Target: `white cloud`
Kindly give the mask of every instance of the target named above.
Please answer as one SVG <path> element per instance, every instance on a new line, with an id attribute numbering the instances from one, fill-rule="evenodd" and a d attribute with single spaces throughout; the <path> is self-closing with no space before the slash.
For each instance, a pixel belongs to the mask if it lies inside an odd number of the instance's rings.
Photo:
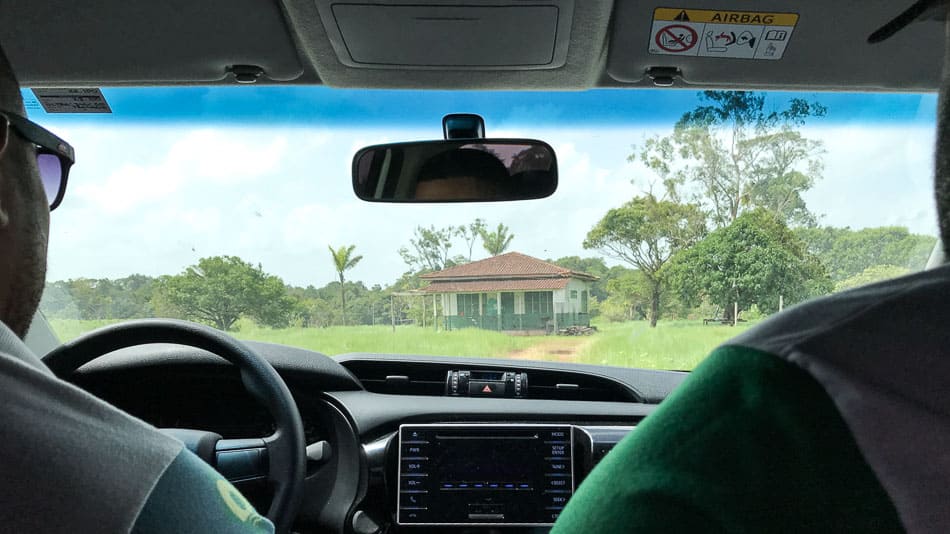
<path id="1" fill-rule="evenodd" d="M 224 188 L 268 176 L 279 176 L 288 146 L 286 136 L 263 133 L 245 133 L 238 135 L 218 129 L 199 129 L 186 132 L 166 150 L 166 157 L 160 162 L 149 164 L 133 158 L 123 162 L 102 180 L 79 180 L 70 193 L 110 213 L 124 213 L 135 209 L 146 201 L 154 201 L 171 195 L 186 186 L 208 183 Z M 130 142 L 116 132 L 112 139 L 100 139 L 115 148 L 113 157 L 122 155 L 118 148 Z M 151 144 L 146 136 L 140 142 Z"/>
<path id="2" fill-rule="evenodd" d="M 335 278 L 326 245 L 354 244 L 364 259 L 350 275 L 355 280 L 386 285 L 407 269 L 396 250 L 407 244 L 416 225 L 460 225 L 480 216 L 493 225 L 503 221 L 516 234 L 513 249 L 542 258 L 596 254 L 581 247 L 585 234 L 608 209 L 618 206 L 649 187 L 651 173 L 641 165 L 626 162 L 632 146 L 650 133 L 641 129 L 584 128 L 494 131 L 493 135 L 545 139 L 556 149 L 560 167 L 560 189 L 549 199 L 515 203 L 428 205 L 369 204 L 356 200 L 351 190 L 350 159 L 357 148 L 382 142 L 432 137 L 421 131 L 279 128 L 257 129 L 229 127 L 195 129 L 128 125 L 93 129 L 73 128 L 58 132 L 74 142 L 79 156 L 64 204 L 53 214 L 49 274 L 51 280 L 78 277 L 118 277 L 137 272 L 153 275 L 178 272 L 201 257 L 216 254 L 235 254 L 283 277 L 289 284 L 321 286 Z M 817 128 L 807 132 L 827 142 L 825 178 L 806 196 L 810 207 L 824 214 L 826 224 L 859 227 L 901 223 L 918 232 L 934 233 L 931 182 L 932 129 L 890 126 L 872 129 Z M 485 257 L 479 243 L 474 257 Z M 458 245 L 452 253 L 468 254 Z"/>

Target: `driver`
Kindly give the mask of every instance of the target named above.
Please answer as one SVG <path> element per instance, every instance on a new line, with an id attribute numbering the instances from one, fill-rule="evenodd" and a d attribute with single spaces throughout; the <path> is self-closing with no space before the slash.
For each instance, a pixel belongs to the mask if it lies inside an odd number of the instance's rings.
<path id="1" fill-rule="evenodd" d="M 719 347 L 648 417 L 596 467 L 569 502 L 554 527 L 553 534 L 580 532 L 950 532 L 950 295 L 950 266 L 945 266 L 811 301 L 781 313 Z M 950 69 L 946 70 L 941 88 L 935 182 L 941 243 L 950 244 Z"/>
<path id="2" fill-rule="evenodd" d="M 444 152 L 430 158 L 421 168 L 414 195 L 415 200 L 438 201 L 491 201 L 506 198 L 504 192 L 499 190 L 509 176 L 507 168 L 496 156 L 486 151 L 469 148 L 461 148 Z"/>
<path id="3" fill-rule="evenodd" d="M 55 377 L 22 342 L 37 309 L 44 286 L 50 210 L 61 200 L 73 149 L 26 118 L 18 84 L 7 59 L 0 48 L 0 532 L 59 533 L 92 532 L 113 533 L 269 533 L 274 531 L 271 522 L 259 515 L 236 489 L 175 439 Z"/>

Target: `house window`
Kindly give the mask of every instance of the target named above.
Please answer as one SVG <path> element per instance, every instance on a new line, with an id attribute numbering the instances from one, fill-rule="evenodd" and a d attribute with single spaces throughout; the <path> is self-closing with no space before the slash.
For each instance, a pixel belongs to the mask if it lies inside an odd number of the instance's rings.
<path id="1" fill-rule="evenodd" d="M 570 293 L 570 297 L 572 300 L 576 300 L 578 297 L 578 291 L 576 290 L 571 290 Z"/>
<path id="2" fill-rule="evenodd" d="M 497 300 L 497 295 L 493 293 L 489 293 L 485 294 L 482 294 L 482 305 L 483 315 L 490 316 L 497 315 L 498 311 Z"/>
<path id="3" fill-rule="evenodd" d="M 457 307 L 459 316 L 474 317 L 479 316 L 479 294 L 457 294 Z"/>
<path id="4" fill-rule="evenodd" d="M 553 292 L 526 292 L 524 296 L 525 300 L 525 314 L 535 314 L 543 316 L 551 316 L 553 312 Z"/>

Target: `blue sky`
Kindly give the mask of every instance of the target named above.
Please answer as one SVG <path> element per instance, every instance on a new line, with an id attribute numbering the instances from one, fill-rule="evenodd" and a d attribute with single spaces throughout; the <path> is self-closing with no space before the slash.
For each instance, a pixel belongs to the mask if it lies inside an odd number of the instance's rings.
<path id="1" fill-rule="evenodd" d="M 23 93 L 32 117 L 64 123 L 130 121 L 137 122 L 211 122 L 232 124 L 252 122 L 272 124 L 372 126 L 395 125 L 406 127 L 433 125 L 438 129 L 442 115 L 453 112 L 472 112 L 484 115 L 489 128 L 521 124 L 564 125 L 639 123 L 672 123 L 698 102 L 696 90 L 629 90 L 605 89 L 571 92 L 515 92 L 350 90 L 321 87 L 262 87 L 107 88 L 102 91 L 113 110 L 113 116 L 47 115 L 36 103 L 35 96 L 27 89 Z M 932 123 L 936 108 L 936 94 L 812 93 L 769 92 L 771 105 L 779 106 L 793 96 L 821 102 L 830 110 L 821 123 L 838 124 L 865 121 L 897 123 L 922 122 Z"/>
<path id="2" fill-rule="evenodd" d="M 358 91 L 318 88 L 199 88 L 103 89 L 114 115 L 45 115 L 25 91 L 30 116 L 74 144 L 77 154 L 65 200 L 52 215 L 48 279 L 119 277 L 135 273 L 154 275 L 177 273 L 206 255 L 235 254 L 294 284 L 322 286 L 336 278 L 326 247 L 354 244 L 364 259 L 349 275 L 368 284 L 389 284 L 407 269 L 396 250 L 408 244 L 416 225 L 459 225 L 481 216 L 490 224 L 506 223 L 515 234 L 512 249 L 541 258 L 599 254 L 581 247 L 585 234 L 606 211 L 656 186 L 656 176 L 639 164 L 626 161 L 634 146 L 653 134 L 668 135 L 676 118 L 697 104 L 696 91 L 645 90 L 631 91 L 607 90 L 562 93 Z M 820 93 L 795 95 L 818 100 L 828 107 L 828 117 L 805 128 L 803 133 L 825 145 L 823 177 L 805 197 L 810 208 L 821 215 L 823 224 L 855 228 L 899 224 L 919 233 L 936 234 L 931 182 L 936 96 Z M 552 198 L 518 203 L 447 205 L 383 205 L 360 202 L 350 187 L 350 159 L 359 148 L 372 144 L 441 137 L 441 116 L 453 112 L 476 112 L 486 117 L 488 137 L 526 137 L 547 140 L 559 155 L 560 187 Z M 779 107 L 791 94 L 769 93 L 770 105 Z M 451 253 L 468 254 L 458 242 Z M 486 256 L 477 244 L 473 260 Z"/>

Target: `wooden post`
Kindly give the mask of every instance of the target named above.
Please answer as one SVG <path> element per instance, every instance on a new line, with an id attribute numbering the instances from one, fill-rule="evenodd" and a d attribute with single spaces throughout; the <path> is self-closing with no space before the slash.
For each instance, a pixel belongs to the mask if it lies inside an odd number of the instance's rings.
<path id="1" fill-rule="evenodd" d="M 394 295 L 391 295 L 391 314 L 392 328 L 394 334 L 396 330 L 395 314 L 394 303 Z"/>
<path id="2" fill-rule="evenodd" d="M 734 304 L 734 311 L 733 326 L 737 326 L 738 318 L 738 305 L 737 300 Z"/>
<path id="3" fill-rule="evenodd" d="M 781 312 L 782 311 L 784 306 L 783 297 L 784 296 L 780 295 L 779 300 L 779 312 Z"/>

